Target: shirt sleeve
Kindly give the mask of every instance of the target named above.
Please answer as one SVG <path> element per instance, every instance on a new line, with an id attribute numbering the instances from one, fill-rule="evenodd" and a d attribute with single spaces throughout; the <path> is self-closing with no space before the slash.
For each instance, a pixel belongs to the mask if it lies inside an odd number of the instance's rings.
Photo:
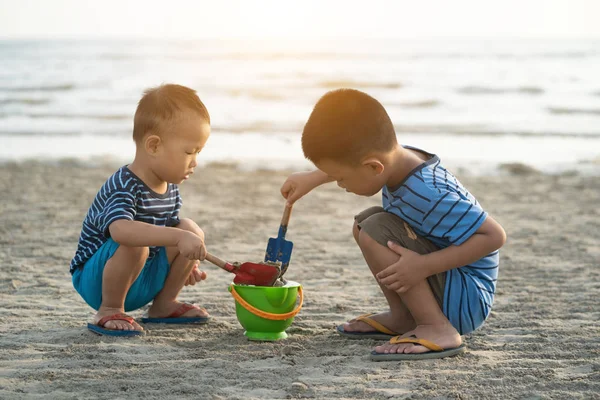
<path id="1" fill-rule="evenodd" d="M 446 239 L 455 245 L 459 245 L 463 243 L 473 235 L 486 219 L 487 214 L 475 200 L 475 202 L 455 192 L 446 192 L 439 195 L 435 200 L 431 202 L 432 206 L 424 215 L 422 226 L 423 230 L 430 236 Z"/>
<path id="2" fill-rule="evenodd" d="M 116 191 L 109 194 L 102 211 L 98 216 L 97 221 L 97 226 L 103 233 L 105 237 L 110 237 L 110 233 L 109 228 L 112 223 L 118 220 L 134 220 L 136 213 L 135 200 L 135 196 L 128 192 L 120 191 Z"/>
<path id="3" fill-rule="evenodd" d="M 174 227 L 178 225 L 181 221 L 179 216 L 180 210 L 182 206 L 182 199 L 180 195 L 178 187 L 175 187 L 176 198 L 175 201 L 175 206 L 174 210 L 169 219 L 166 223 L 166 226 L 170 227 Z"/>

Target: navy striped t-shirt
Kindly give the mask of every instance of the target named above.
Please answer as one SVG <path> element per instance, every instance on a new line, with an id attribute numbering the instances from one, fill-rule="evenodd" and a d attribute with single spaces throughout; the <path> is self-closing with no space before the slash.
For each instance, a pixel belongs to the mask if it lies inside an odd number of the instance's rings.
<path id="1" fill-rule="evenodd" d="M 166 192 L 162 194 L 157 193 L 152 190 L 139 178 L 125 166 L 117 171 L 106 181 L 97 194 L 84 220 L 76 253 L 70 264 L 71 275 L 78 268 L 82 268 L 86 262 L 110 237 L 109 227 L 111 223 L 121 219 L 133 221 L 138 221 L 160 226 L 175 226 L 179 224 L 179 211 L 183 203 L 177 185 L 169 183 Z M 154 257 L 159 248 L 151 245 L 149 259 Z"/>
<path id="2" fill-rule="evenodd" d="M 405 147 L 428 155 L 428 160 L 411 171 L 404 181 L 392 188 L 384 187 L 382 191 L 384 209 L 398 216 L 408 223 L 417 234 L 428 239 L 440 248 L 445 248 L 452 245 L 460 245 L 470 238 L 485 221 L 487 214 L 475 198 L 458 180 L 453 174 L 443 167 L 438 156 L 405 145 Z M 499 261 L 499 252 L 495 251 L 475 262 L 465 266 L 447 271 L 444 297 L 443 312 L 456 329 L 462 334 L 468 333 L 479 327 L 489 314 L 495 293 Z"/>

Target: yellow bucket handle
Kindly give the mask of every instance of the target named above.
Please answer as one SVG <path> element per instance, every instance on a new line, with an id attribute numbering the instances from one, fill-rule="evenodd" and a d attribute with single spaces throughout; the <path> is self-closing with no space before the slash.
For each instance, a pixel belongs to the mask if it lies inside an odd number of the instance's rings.
<path id="1" fill-rule="evenodd" d="M 236 292 L 235 288 L 232 284 L 230 287 L 230 291 L 235 300 L 243 307 L 248 311 L 255 315 L 266 319 L 273 320 L 284 320 L 296 316 L 300 311 L 302 307 L 303 301 L 303 292 L 301 285 L 298 289 L 299 299 L 299 303 L 296 309 L 290 312 L 283 314 L 276 314 L 263 311 L 258 309 L 254 307 L 248 303 Z"/>

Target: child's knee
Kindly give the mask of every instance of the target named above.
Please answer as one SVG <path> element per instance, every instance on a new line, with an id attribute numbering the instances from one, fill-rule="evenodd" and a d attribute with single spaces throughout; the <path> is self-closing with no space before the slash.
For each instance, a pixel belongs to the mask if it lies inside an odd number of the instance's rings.
<path id="1" fill-rule="evenodd" d="M 387 242 L 392 239 L 390 234 L 390 230 L 388 226 L 388 221 L 390 217 L 390 213 L 377 213 L 360 222 L 359 233 L 359 246 L 369 246 L 371 247 L 379 245 L 387 248 Z"/>
<path id="2" fill-rule="evenodd" d="M 362 251 L 363 250 L 370 251 L 378 248 L 382 246 L 381 244 L 377 242 L 374 238 L 372 238 L 366 230 L 362 229 L 358 229 L 357 242 Z"/>
<path id="3" fill-rule="evenodd" d="M 192 220 L 188 218 L 182 218 L 176 228 L 181 229 L 187 231 L 193 232 L 199 235 L 203 233 L 202 229 Z"/>
<path id="4" fill-rule="evenodd" d="M 354 220 L 353 231 L 353 236 L 356 242 L 359 243 L 359 235 L 364 223 L 369 225 L 368 220 L 376 219 L 377 214 L 386 214 L 385 210 L 379 206 L 375 206 L 364 210 L 355 216 Z"/>
<path id="5" fill-rule="evenodd" d="M 118 249 L 114 253 L 125 257 L 133 262 L 139 262 L 142 266 L 149 256 L 150 251 L 149 247 L 132 247 L 120 245 Z"/>
<path id="6" fill-rule="evenodd" d="M 360 229 L 358 225 L 358 222 L 355 220 L 353 224 L 353 226 L 352 230 L 353 236 L 357 244 L 358 242 L 359 244 L 359 239 Z"/>

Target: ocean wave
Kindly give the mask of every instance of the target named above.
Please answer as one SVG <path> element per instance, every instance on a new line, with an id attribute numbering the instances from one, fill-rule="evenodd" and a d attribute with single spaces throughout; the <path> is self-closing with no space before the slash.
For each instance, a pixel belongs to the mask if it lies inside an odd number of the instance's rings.
<path id="1" fill-rule="evenodd" d="M 432 108 L 440 106 L 442 103 L 441 101 L 434 99 L 430 99 L 428 100 L 409 102 L 391 103 L 390 105 L 394 106 L 398 106 L 404 108 Z"/>
<path id="2" fill-rule="evenodd" d="M 310 82 L 309 75 L 302 76 L 308 82 L 304 83 L 289 83 L 270 89 L 246 88 L 229 88 L 224 91 L 227 95 L 234 97 L 248 96 L 253 99 L 264 101 L 280 101 L 287 97 L 281 94 L 291 90 L 305 89 L 308 85 L 329 90 L 344 88 L 367 89 L 398 89 L 404 86 L 400 83 L 390 82 L 375 82 L 348 80 L 323 80 L 315 82 Z M 435 106 L 429 100 L 422 102 L 407 102 L 399 105 L 407 107 L 421 108 Z"/>
<path id="3" fill-rule="evenodd" d="M 154 60 L 187 61 L 191 62 L 200 61 L 283 61 L 289 60 L 316 61 L 359 59 L 370 58 L 374 55 L 367 54 L 337 53 L 334 55 L 327 53 L 321 53 L 317 52 L 311 53 L 293 53 L 277 52 L 269 53 L 251 52 L 239 51 L 241 52 L 219 53 L 183 54 L 174 53 L 168 54 L 161 53 L 127 54 L 104 54 L 98 55 L 98 59 L 102 60 L 117 61 L 144 60 Z"/>
<path id="4" fill-rule="evenodd" d="M 268 121 L 256 121 L 251 123 L 235 125 L 215 125 L 211 127 L 211 131 L 217 133 L 222 132 L 238 134 L 249 133 L 280 134 L 291 133 L 301 133 L 303 125 L 291 123 L 285 124 L 279 124 Z"/>
<path id="5" fill-rule="evenodd" d="M 38 130 L 26 129 L 22 130 L 4 129 L 0 129 L 0 137 L 5 136 L 15 136 L 24 137 L 29 136 L 49 138 L 60 137 L 66 136 L 67 137 L 83 136 L 83 133 L 79 131 L 67 130 L 58 130 L 50 131 Z M 101 133 L 98 135 L 102 135 Z"/>
<path id="6" fill-rule="evenodd" d="M 483 136 L 475 137 L 456 135 L 418 135 L 404 134 L 399 136 L 400 142 L 435 151 L 439 151 L 448 167 L 454 169 L 464 169 L 479 174 L 503 164 L 504 173 L 508 170 L 514 173 L 530 173 L 521 166 L 514 163 L 526 159 L 528 165 L 546 173 L 552 173 L 574 169 L 599 173 L 598 152 L 600 137 L 565 140 L 557 137 L 538 137 L 530 138 L 513 136 L 508 140 L 502 137 Z M 107 136 L 89 134 L 85 135 L 54 137 L 26 137 L 19 135 L 0 137 L 0 163 L 5 161 L 42 160 L 61 158 L 68 158 L 88 160 L 92 159 L 105 160 L 104 155 L 110 155 L 112 159 L 128 160 L 134 153 L 134 144 L 131 135 Z M 256 134 L 238 135 L 218 132 L 211 137 L 210 144 L 197 160 L 203 165 L 210 162 L 229 163 L 233 161 L 245 168 L 256 165 L 263 170 L 266 166 L 277 169 L 305 169 L 311 165 L 303 157 L 299 135 L 272 135 Z M 557 147 L 566 151 L 556 152 Z"/>
<path id="7" fill-rule="evenodd" d="M 548 107 L 547 109 L 550 114 L 561 115 L 596 115 L 600 116 L 600 109 L 586 109 L 580 108 L 558 107 Z"/>
<path id="8" fill-rule="evenodd" d="M 575 132 L 543 131 L 545 132 L 522 130 L 500 130 L 482 125 L 444 125 L 428 124 L 410 125 L 396 124 L 394 127 L 397 134 L 440 134 L 452 136 L 453 135 L 481 137 L 487 136 L 494 137 L 513 135 L 527 137 L 550 137 L 555 138 L 559 137 L 568 138 L 600 138 L 600 131 L 587 133 L 583 132 Z"/>
<path id="9" fill-rule="evenodd" d="M 9 113 L 11 114 L 4 113 L 0 113 L 0 118 L 12 117 L 16 116 L 25 117 L 33 119 L 42 119 L 46 118 L 59 119 L 72 120 L 76 119 L 91 120 L 122 121 L 127 120 L 133 120 L 133 115 L 125 114 L 77 114 L 55 113 Z"/>
<path id="10" fill-rule="evenodd" d="M 544 93 L 544 91 L 542 88 L 531 86 L 533 87 L 526 86 L 511 88 L 497 88 L 478 86 L 467 86 L 459 89 L 458 90 L 459 93 L 470 95 L 481 95 L 504 94 L 517 94 L 538 95 Z"/>
<path id="11" fill-rule="evenodd" d="M 29 86 L 5 86 L 7 87 L 0 86 L 0 92 L 29 92 L 33 91 L 54 92 L 56 91 L 61 92 L 74 90 L 77 86 L 73 84 L 63 84 L 61 85 L 51 85 Z"/>
<path id="12" fill-rule="evenodd" d="M 580 59 L 585 58 L 596 57 L 600 55 L 600 52 L 594 51 L 567 51 L 563 52 L 545 52 L 526 54 L 521 54 L 499 53 L 495 54 L 496 58 L 515 59 L 519 60 L 528 59 Z"/>
<path id="13" fill-rule="evenodd" d="M 426 124 L 414 125 L 394 124 L 396 134 L 401 136 L 406 134 L 424 136 L 428 135 L 488 137 L 514 136 L 536 138 L 562 138 L 595 139 L 600 138 L 600 130 L 595 132 L 575 132 L 511 130 L 499 130 L 479 125 L 444 125 Z M 303 124 L 276 124 L 266 121 L 258 121 L 253 123 L 236 125 L 213 125 L 211 130 L 214 135 L 231 134 L 243 136 L 247 134 L 262 135 L 268 137 L 291 140 L 300 136 L 303 128 Z M 15 135 L 48 137 L 67 136 L 85 136 L 89 135 L 103 137 L 122 137 L 131 135 L 131 129 L 126 127 L 119 127 L 72 130 L 68 128 L 56 129 L 50 131 L 40 128 L 11 129 L 3 126 L 0 130 L 0 136 L 6 136 Z"/>
<path id="14" fill-rule="evenodd" d="M 484 52 L 472 51 L 450 52 L 434 52 L 420 51 L 401 53 L 386 53 L 375 51 L 347 51 L 343 52 L 327 51 L 259 51 L 244 49 L 237 51 L 226 51 L 222 52 L 208 51 L 197 53 L 191 53 L 185 48 L 180 52 L 165 53 L 161 52 L 140 52 L 118 53 L 114 52 L 97 54 L 96 59 L 113 61 L 146 60 L 152 60 L 199 61 L 212 60 L 235 61 L 278 61 L 295 60 L 312 61 L 381 59 L 390 60 L 471 60 L 477 61 L 486 60 L 514 60 L 518 61 L 529 60 L 562 59 L 582 59 L 600 57 L 600 51 L 531 52 L 516 53 L 502 52 Z M 29 60 L 37 55 L 32 53 L 28 58 L 26 53 L 18 53 L 21 58 Z"/>
<path id="15" fill-rule="evenodd" d="M 52 101 L 50 99 L 40 98 L 8 98 L 6 99 L 0 99 L 0 105 L 9 105 L 13 104 L 30 105 L 41 105 L 48 104 Z"/>
<path id="16" fill-rule="evenodd" d="M 229 89 L 225 91 L 229 96 L 236 97 L 247 96 L 257 100 L 265 100 L 270 101 L 275 100 L 275 101 L 284 99 L 285 97 L 281 95 L 274 91 L 263 90 L 255 89 Z"/>
<path id="17" fill-rule="evenodd" d="M 396 82 L 369 82 L 365 81 L 343 80 L 325 80 L 319 82 L 318 86 L 328 89 L 347 88 L 373 88 L 394 89 L 398 89 L 404 86 L 400 83 Z"/>
<path id="18" fill-rule="evenodd" d="M 94 58 L 103 61 L 120 61 L 143 60 L 150 61 L 159 59 L 161 60 L 191 62 L 204 61 L 292 61 L 296 60 L 307 61 L 364 60 L 384 60 L 409 61 L 416 60 L 421 61 L 468 60 L 476 61 L 495 60 L 527 61 L 532 60 L 577 59 L 586 59 L 600 57 L 600 51 L 529 52 L 518 53 L 465 51 L 457 52 L 432 52 L 420 51 L 401 53 L 391 53 L 376 51 L 312 51 L 259 51 L 244 49 L 237 51 L 226 51 L 222 52 L 208 51 L 192 53 L 186 47 L 182 51 L 169 53 L 159 52 L 138 52 L 134 49 L 130 52 L 116 53 L 118 52 L 100 53 Z M 34 53 L 30 54 L 19 52 L 14 55 L 25 61 L 37 59 L 38 55 Z M 76 57 L 66 54 L 61 58 L 76 61 Z"/>

